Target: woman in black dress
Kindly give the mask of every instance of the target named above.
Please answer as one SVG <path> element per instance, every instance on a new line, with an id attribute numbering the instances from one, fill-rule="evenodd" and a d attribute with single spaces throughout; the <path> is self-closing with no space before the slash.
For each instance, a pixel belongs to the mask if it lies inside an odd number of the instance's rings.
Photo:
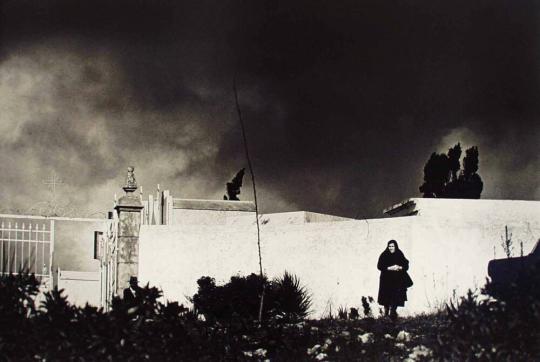
<path id="1" fill-rule="evenodd" d="M 409 262 L 405 257 L 403 253 L 399 248 L 396 240 L 390 240 L 385 250 L 380 256 L 376 267 L 381 271 L 378 298 L 377 302 L 385 307 L 385 316 L 389 315 L 394 321 L 397 317 L 397 306 L 404 306 L 407 297 L 406 292 L 408 287 L 412 286 L 412 281 L 407 272 L 409 266 Z"/>

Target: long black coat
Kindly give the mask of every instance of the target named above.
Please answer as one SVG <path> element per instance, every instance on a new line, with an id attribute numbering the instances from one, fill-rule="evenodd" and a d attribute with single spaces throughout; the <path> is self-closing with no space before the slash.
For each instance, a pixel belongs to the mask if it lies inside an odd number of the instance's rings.
<path id="1" fill-rule="evenodd" d="M 390 253 L 387 249 L 380 256 L 376 267 L 381 271 L 380 278 L 378 298 L 377 300 L 380 305 L 389 306 L 404 306 L 404 304 L 407 300 L 406 289 L 407 291 L 406 281 L 408 277 L 406 273 L 409 267 L 409 262 L 402 253 L 398 248 L 394 253 Z M 387 270 L 388 267 L 394 265 L 398 265 L 404 268 L 400 271 L 395 271 Z"/>
<path id="2" fill-rule="evenodd" d="M 132 290 L 128 287 L 123 290 L 123 298 L 126 303 L 130 305 L 134 305 L 138 304 L 139 300 L 139 292 L 140 288 L 138 287 L 135 288 L 135 295 Z"/>

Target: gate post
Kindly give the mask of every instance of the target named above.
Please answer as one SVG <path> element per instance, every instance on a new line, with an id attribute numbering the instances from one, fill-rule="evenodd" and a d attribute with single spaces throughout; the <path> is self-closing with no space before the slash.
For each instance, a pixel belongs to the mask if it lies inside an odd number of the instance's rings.
<path id="1" fill-rule="evenodd" d="M 138 277 L 139 247 L 139 234 L 141 222 L 141 213 L 143 206 L 138 195 L 133 194 L 137 189 L 137 185 L 134 174 L 134 167 L 129 166 L 126 184 L 123 188 L 125 195 L 121 197 L 115 207 L 118 217 L 118 228 L 117 241 L 118 243 L 116 277 L 117 281 L 115 294 L 121 296 L 124 289 L 128 287 L 130 276 Z"/>

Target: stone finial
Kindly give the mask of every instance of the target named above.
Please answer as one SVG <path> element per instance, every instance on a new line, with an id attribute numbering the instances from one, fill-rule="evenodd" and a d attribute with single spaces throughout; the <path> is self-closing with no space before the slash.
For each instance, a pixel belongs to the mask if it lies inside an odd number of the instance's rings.
<path id="1" fill-rule="evenodd" d="M 127 173 L 126 184 L 123 188 L 126 193 L 130 193 L 135 191 L 137 188 L 137 184 L 134 173 L 134 168 L 133 166 L 129 166 L 127 170 Z"/>

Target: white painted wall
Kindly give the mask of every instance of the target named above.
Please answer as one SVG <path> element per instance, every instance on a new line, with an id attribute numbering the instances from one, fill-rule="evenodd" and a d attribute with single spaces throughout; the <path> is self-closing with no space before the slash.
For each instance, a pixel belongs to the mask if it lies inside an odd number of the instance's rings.
<path id="1" fill-rule="evenodd" d="M 70 271 L 60 270 L 58 274 L 58 289 L 64 289 L 64 293 L 68 298 L 67 300 L 72 304 L 83 307 L 87 303 L 94 306 L 100 306 L 100 277 L 99 272 L 92 272 Z"/>
<path id="2" fill-rule="evenodd" d="M 173 209 L 172 219 L 171 223 L 175 225 L 218 225 L 227 223 L 227 220 L 233 218 L 241 217 L 247 214 L 253 214 L 253 212 L 221 210 L 204 210 L 182 209 Z"/>
<path id="3" fill-rule="evenodd" d="M 314 301 L 314 318 L 329 312 L 330 305 L 334 313 L 339 306 L 360 307 L 362 296 L 377 296 L 379 272 L 376 268 L 377 259 L 390 239 L 396 239 L 410 262 L 410 274 L 416 284 L 408 292 L 409 301 L 404 312 L 411 313 L 427 311 L 440 306 L 455 293 L 462 295 L 470 288 L 482 287 L 487 275 L 487 264 L 493 257 L 493 247 L 496 247 L 497 257 L 504 256 L 500 245 L 505 225 L 509 226 L 516 244 L 523 240 L 525 254 L 529 253 L 540 236 L 540 201 L 452 200 L 415 199 L 420 213 L 416 216 L 364 220 L 321 222 L 298 222 L 298 217 L 281 217 L 277 214 L 260 216 L 262 220 L 268 220 L 261 227 L 263 264 L 265 272 L 271 277 L 279 276 L 286 270 L 296 274 L 312 293 Z M 140 234 L 139 280 L 163 288 L 165 298 L 187 303 L 185 297 L 193 295 L 197 289 L 196 280 L 202 276 L 213 276 L 219 284 L 225 282 L 234 274 L 244 275 L 258 271 L 258 261 L 255 223 L 244 216 L 241 223 L 229 218 L 226 225 L 143 225 Z"/>

